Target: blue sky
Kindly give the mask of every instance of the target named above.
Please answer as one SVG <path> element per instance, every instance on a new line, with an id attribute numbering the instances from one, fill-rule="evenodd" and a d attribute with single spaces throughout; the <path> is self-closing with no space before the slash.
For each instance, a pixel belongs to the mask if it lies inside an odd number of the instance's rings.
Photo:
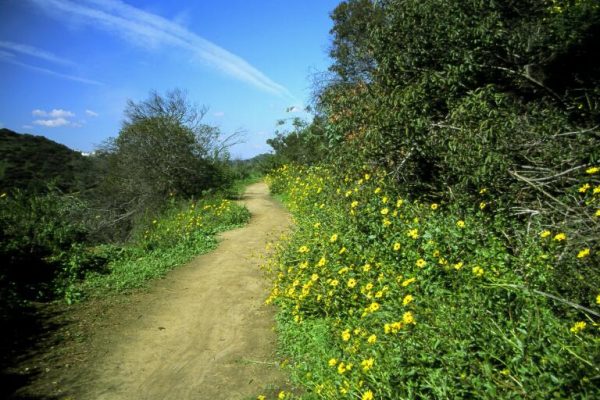
<path id="1" fill-rule="evenodd" d="M 239 130 L 245 131 L 245 143 L 232 147 L 232 155 L 245 158 L 270 150 L 264 141 L 273 135 L 277 119 L 309 116 L 301 111 L 310 100 L 312 74 L 327 69 L 330 62 L 326 53 L 329 47 L 330 13 L 339 0 L 212 0 L 193 1 L 87 0 L 0 0 L 0 125 L 18 132 L 42 135 L 77 150 L 91 151 L 107 138 L 118 134 L 127 100 L 142 101 L 152 89 L 161 93 L 174 88 L 184 89 L 193 103 L 210 108 L 203 122 L 219 127 L 226 134 Z"/>

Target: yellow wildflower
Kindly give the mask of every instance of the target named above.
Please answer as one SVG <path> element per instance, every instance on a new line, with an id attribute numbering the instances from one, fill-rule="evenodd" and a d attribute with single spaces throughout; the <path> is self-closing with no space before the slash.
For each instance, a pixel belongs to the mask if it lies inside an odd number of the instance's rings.
<path id="1" fill-rule="evenodd" d="M 375 302 L 372 302 L 368 308 L 370 312 L 376 312 L 380 307 L 379 303 Z"/>
<path id="2" fill-rule="evenodd" d="M 597 209 L 595 213 L 595 217 L 600 217 L 600 209 Z"/>
<path id="3" fill-rule="evenodd" d="M 333 367 L 334 366 L 337 364 L 337 360 L 335 358 L 331 358 L 328 362 L 328 365 Z"/>
<path id="4" fill-rule="evenodd" d="M 259 395 L 257 398 L 257 400 L 266 400 L 266 397 L 263 395 Z"/>
<path id="5" fill-rule="evenodd" d="M 358 206 L 359 202 L 358 201 L 354 201 L 351 203 L 351 207 L 354 208 L 356 208 Z"/>
<path id="6" fill-rule="evenodd" d="M 435 210 L 440 206 L 436 203 L 432 203 L 434 204 L 431 204 L 430 208 L 433 210 Z"/>
<path id="7" fill-rule="evenodd" d="M 278 395 L 278 399 L 282 400 L 285 399 L 286 395 L 285 391 L 280 391 Z"/>
<path id="8" fill-rule="evenodd" d="M 400 250 L 401 245 L 399 244 L 401 243 L 395 242 L 393 246 L 393 250 L 396 251 Z"/>
<path id="9" fill-rule="evenodd" d="M 361 366 L 364 372 L 366 372 L 372 368 L 374 363 L 374 359 L 373 358 L 369 358 L 369 359 L 364 360 L 361 362 Z"/>
<path id="10" fill-rule="evenodd" d="M 543 238 L 545 238 L 551 235 L 551 232 L 548 230 L 544 230 L 544 231 L 540 233 L 540 237 Z"/>
<path id="11" fill-rule="evenodd" d="M 403 314 L 403 322 L 406 324 L 415 324 L 414 314 L 413 316 L 412 312 L 408 311 Z"/>
<path id="12" fill-rule="evenodd" d="M 426 262 L 423 258 L 417 260 L 416 264 L 419 268 L 423 268 L 426 264 Z"/>
<path id="13" fill-rule="evenodd" d="M 353 288 L 355 287 L 357 283 L 356 279 L 352 278 L 350 278 L 347 283 L 347 285 L 349 288 Z"/>
<path id="14" fill-rule="evenodd" d="M 389 219 L 385 218 L 383 220 L 383 225 L 386 227 L 390 225 L 391 225 L 391 221 Z"/>
<path id="15" fill-rule="evenodd" d="M 381 188 L 377 187 L 374 191 L 375 194 L 377 194 L 381 192 Z"/>
<path id="16" fill-rule="evenodd" d="M 586 248 L 581 250 L 578 252 L 577 258 L 583 258 L 589 256 L 590 252 L 590 248 Z"/>
<path id="17" fill-rule="evenodd" d="M 586 325 L 587 325 L 586 322 L 582 321 L 578 321 L 580 322 L 576 322 L 570 329 L 571 332 L 575 334 L 579 333 L 580 332 L 585 329 Z"/>
<path id="18" fill-rule="evenodd" d="M 481 210 L 485 209 L 487 205 L 486 202 L 480 202 L 479 207 Z"/>
<path id="19" fill-rule="evenodd" d="M 414 239 L 417 239 L 418 237 L 418 229 L 413 229 L 408 232 L 408 236 Z"/>
<path id="20" fill-rule="evenodd" d="M 322 257 L 317 264 L 318 267 L 323 267 L 326 263 L 327 261 L 325 257 Z"/>
<path id="21" fill-rule="evenodd" d="M 486 188 L 482 188 L 479 192 L 479 194 L 484 194 L 488 191 L 487 190 Z"/>
<path id="22" fill-rule="evenodd" d="M 387 215 L 389 213 L 389 209 L 388 208 L 384 208 L 379 212 L 383 215 Z"/>
<path id="23" fill-rule="evenodd" d="M 346 247 L 342 247 L 339 252 L 339 256 L 340 255 L 344 254 L 347 250 L 347 248 Z"/>
<path id="24" fill-rule="evenodd" d="M 389 201 L 389 198 L 386 196 L 385 195 L 382 199 L 382 203 L 385 204 Z"/>
<path id="25" fill-rule="evenodd" d="M 596 186 L 593 190 L 593 194 L 596 195 L 596 194 L 600 194 L 600 186 Z"/>
<path id="26" fill-rule="evenodd" d="M 364 179 L 367 181 L 370 179 L 371 175 L 367 173 L 364 175 Z"/>
<path id="27" fill-rule="evenodd" d="M 330 285 L 334 287 L 338 286 L 339 282 L 337 279 L 333 279 L 330 283 Z"/>
<path id="28" fill-rule="evenodd" d="M 479 266 L 475 266 L 474 268 L 473 266 L 472 272 L 475 276 L 480 277 L 484 274 L 484 269 Z"/>
<path id="29" fill-rule="evenodd" d="M 395 334 L 399 332 L 401 329 L 403 325 L 403 323 L 399 321 L 390 324 L 390 328 L 391 332 Z"/>
<path id="30" fill-rule="evenodd" d="M 416 278 L 412 277 L 414 278 L 410 278 L 402 282 L 401 286 L 404 287 L 405 287 L 416 281 Z"/>
<path id="31" fill-rule="evenodd" d="M 398 208 L 402 206 L 403 202 L 403 199 L 398 199 L 396 203 L 396 207 Z"/>
<path id="32" fill-rule="evenodd" d="M 590 190 L 591 186 L 589 183 L 585 183 L 585 184 L 581 186 L 578 190 L 580 193 L 585 193 L 589 188 Z"/>
<path id="33" fill-rule="evenodd" d="M 453 266 L 455 270 L 460 270 L 463 266 L 464 265 L 463 262 L 459 262 L 453 265 Z"/>
<path id="34" fill-rule="evenodd" d="M 338 237 L 338 235 L 337 234 L 333 234 L 330 239 L 330 242 L 333 243 L 337 241 Z"/>
<path id="35" fill-rule="evenodd" d="M 596 298 L 596 304 L 600 304 L 600 294 L 598 294 Z"/>
<path id="36" fill-rule="evenodd" d="M 319 275 L 315 273 L 313 275 L 312 273 L 311 280 L 313 281 L 317 281 L 319 279 Z"/>
<path id="37" fill-rule="evenodd" d="M 591 167 L 587 169 L 586 168 L 586 173 L 589 174 L 594 174 L 600 171 L 600 167 Z"/>
<path id="38" fill-rule="evenodd" d="M 321 224 L 322 223 L 318 222 L 313 225 L 315 229 L 316 227 L 316 229 L 320 228 Z"/>
<path id="39" fill-rule="evenodd" d="M 374 334 L 373 334 L 368 337 L 367 342 L 369 344 L 374 344 L 377 340 L 377 336 Z"/>
<path id="40" fill-rule="evenodd" d="M 373 392 L 370 390 L 368 390 L 362 394 L 361 400 L 372 400 L 374 399 Z"/>
<path id="41" fill-rule="evenodd" d="M 456 227 L 463 228 L 465 227 L 465 222 L 463 220 L 458 220 L 460 221 L 457 221 L 456 225 L 458 226 Z"/>
<path id="42" fill-rule="evenodd" d="M 349 329 L 347 329 L 343 331 L 341 335 L 343 341 L 349 341 L 351 334 Z"/>
<path id="43" fill-rule="evenodd" d="M 403 305 L 405 306 L 414 300 L 414 297 L 411 295 L 409 294 L 405 296 L 403 300 Z"/>
<path id="44" fill-rule="evenodd" d="M 563 233 L 558 233 L 558 234 L 554 236 L 553 240 L 558 241 L 564 241 L 566 239 L 566 235 Z"/>
<path id="45" fill-rule="evenodd" d="M 367 272 L 371 269 L 371 265 L 369 264 L 365 264 L 363 267 L 363 271 L 366 272 Z"/>
<path id="46" fill-rule="evenodd" d="M 298 252 L 303 253 L 307 253 L 309 250 L 307 246 L 301 246 L 298 250 Z"/>

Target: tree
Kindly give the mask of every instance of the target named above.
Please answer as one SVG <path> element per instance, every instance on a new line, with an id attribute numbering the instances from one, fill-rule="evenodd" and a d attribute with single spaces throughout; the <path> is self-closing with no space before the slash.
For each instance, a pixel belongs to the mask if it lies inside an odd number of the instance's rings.
<path id="1" fill-rule="evenodd" d="M 341 2 L 330 15 L 334 25 L 330 32 L 333 37 L 332 46 L 329 54 L 334 61 L 329 70 L 336 74 L 338 78 L 344 81 L 368 80 L 376 67 L 376 62 L 373 56 L 373 48 L 371 44 L 371 34 L 382 22 L 383 15 L 381 7 L 370 0 L 357 0 Z"/>
<path id="2" fill-rule="evenodd" d="M 321 117 L 315 117 L 310 124 L 298 118 L 294 118 L 291 122 L 292 127 L 292 131 L 276 131 L 276 137 L 267 140 L 267 144 L 273 148 L 277 159 L 274 165 L 278 163 L 289 163 L 291 162 L 308 165 L 316 163 L 323 160 L 325 153 L 323 126 L 323 121 Z M 284 120 L 281 120 L 278 125 L 286 124 Z"/>
<path id="3" fill-rule="evenodd" d="M 227 142 L 221 140 L 218 128 L 201 123 L 207 108 L 198 109 L 189 102 L 184 93 L 179 90 L 173 90 L 162 96 L 155 92 L 151 92 L 147 100 L 137 103 L 129 100 L 125 112 L 126 117 L 118 137 L 109 140 L 102 151 L 108 159 L 108 172 L 101 189 L 102 193 L 101 197 L 107 200 L 112 214 L 111 223 L 121 225 L 123 232 L 128 232 L 134 219 L 145 213 L 156 211 L 165 204 L 165 200 L 170 197 L 190 197 L 200 195 L 203 191 L 226 184 L 227 180 L 222 161 L 227 157 Z M 124 221 L 130 223 L 123 226 Z"/>

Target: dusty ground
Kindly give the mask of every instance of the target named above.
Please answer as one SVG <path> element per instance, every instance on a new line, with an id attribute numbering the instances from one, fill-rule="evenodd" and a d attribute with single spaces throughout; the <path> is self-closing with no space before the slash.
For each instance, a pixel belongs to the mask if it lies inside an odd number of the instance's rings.
<path id="1" fill-rule="evenodd" d="M 52 339 L 64 349 L 55 349 L 52 356 L 39 355 L 23 360 L 14 375 L 34 371 L 29 383 L 19 390 L 13 398 L 100 399 L 237 399 L 252 398 L 261 393 L 274 393 L 285 385 L 285 378 L 277 365 L 275 355 L 274 310 L 263 304 L 268 284 L 258 267 L 267 242 L 274 240 L 288 227 L 290 220 L 285 211 L 269 197 L 267 185 L 259 183 L 248 187 L 243 201 L 253 215 L 250 223 L 245 227 L 224 233 L 218 249 L 195 259 L 190 263 L 173 271 L 165 278 L 154 283 L 149 290 L 114 302 L 87 304 L 72 311 L 64 327 L 58 329 L 62 340 Z"/>

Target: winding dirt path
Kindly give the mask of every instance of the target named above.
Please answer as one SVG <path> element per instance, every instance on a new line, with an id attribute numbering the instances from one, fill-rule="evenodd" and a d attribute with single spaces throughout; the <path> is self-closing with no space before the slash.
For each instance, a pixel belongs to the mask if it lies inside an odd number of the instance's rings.
<path id="1" fill-rule="evenodd" d="M 289 225 L 290 220 L 287 213 L 269 196 L 267 187 L 263 182 L 248 186 L 243 202 L 253 215 L 248 226 L 223 233 L 219 246 L 215 251 L 198 257 L 188 264 L 173 271 L 164 279 L 159 281 L 138 301 L 130 303 L 120 322 L 107 328 L 100 339 L 106 352 L 74 385 L 76 399 L 241 399 L 257 395 L 266 389 L 278 387 L 285 381 L 275 362 L 274 310 L 264 305 L 267 283 L 259 268 L 259 254 L 264 252 L 266 243 L 277 238 Z"/>

